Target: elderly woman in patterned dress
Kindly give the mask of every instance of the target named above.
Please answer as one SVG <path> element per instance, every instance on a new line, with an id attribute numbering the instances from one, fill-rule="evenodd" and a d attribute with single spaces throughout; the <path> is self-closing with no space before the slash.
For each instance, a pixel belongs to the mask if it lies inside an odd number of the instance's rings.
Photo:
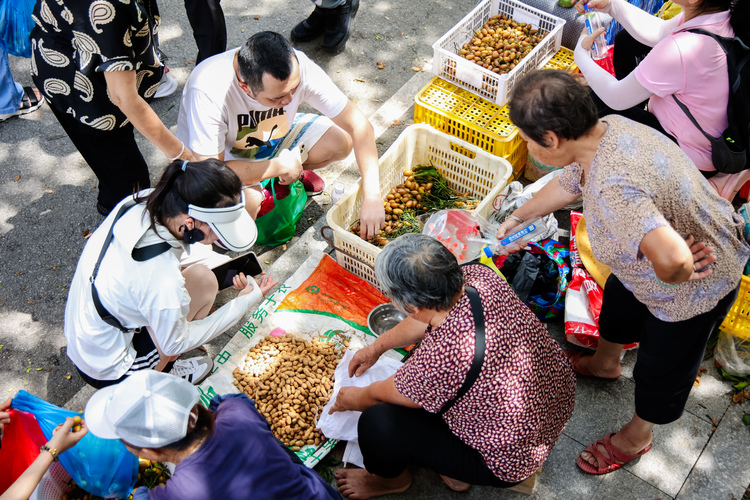
<path id="1" fill-rule="evenodd" d="M 192 153 L 168 130 L 147 103 L 155 94 L 164 73 L 164 67 L 158 56 L 156 34 L 159 23 L 159 14 L 155 0 L 38 0 L 33 15 L 36 25 L 32 31 L 32 76 L 58 120 L 80 153 L 99 179 L 98 211 L 105 216 L 122 198 L 150 185 L 148 167 L 136 144 L 133 126 L 169 158 L 194 160 Z"/>
<path id="2" fill-rule="evenodd" d="M 364 388 L 342 387 L 332 411 L 363 410 L 358 426 L 358 438 L 366 469 L 340 469 L 336 474 L 342 494 L 360 499 L 408 489 L 412 479 L 406 467 L 409 462 L 437 471 L 452 490 L 463 491 L 472 484 L 510 487 L 530 477 L 546 459 L 574 410 L 575 377 L 562 351 L 533 313 L 522 303 L 506 282 L 489 268 L 479 264 L 459 266 L 454 256 L 441 244 L 428 236 L 412 234 L 400 237 L 386 246 L 376 261 L 375 274 L 385 293 L 408 318 L 354 355 L 348 370 L 352 376 L 364 373 L 386 350 L 422 342 L 412 355 L 392 377 Z M 475 352 L 484 353 L 477 378 L 462 395 L 458 394 L 470 374 Z M 484 348 L 475 332 L 484 323 Z"/>
<path id="3" fill-rule="evenodd" d="M 544 164 L 565 167 L 563 173 L 520 208 L 497 231 L 500 239 L 522 222 L 551 213 L 582 197 L 592 250 L 596 257 L 613 270 L 604 287 L 599 346 L 594 355 L 572 352 L 568 354 L 577 374 L 613 380 L 621 375 L 620 357 L 625 343 L 641 342 L 633 376 L 635 383 L 635 414 L 626 425 L 586 448 L 577 461 L 580 468 L 591 474 L 605 474 L 646 453 L 651 447 L 653 425 L 670 423 L 680 417 L 700 366 L 709 335 L 728 312 L 734 300 L 750 248 L 741 235 L 742 219 L 735 213 L 731 204 L 716 193 L 681 149 L 668 138 L 646 126 L 614 114 L 600 119 L 587 90 L 565 73 L 547 70 L 530 73 L 517 83 L 510 101 L 510 117 L 528 144 L 529 153 Z"/>

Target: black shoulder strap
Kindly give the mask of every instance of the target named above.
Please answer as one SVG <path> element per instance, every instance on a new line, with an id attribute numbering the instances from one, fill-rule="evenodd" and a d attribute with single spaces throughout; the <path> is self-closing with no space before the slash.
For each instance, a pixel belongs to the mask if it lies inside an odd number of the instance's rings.
<path id="1" fill-rule="evenodd" d="M 114 227 L 120 218 L 131 208 L 137 203 L 133 200 L 123 204 L 115 216 L 104 242 L 90 279 L 92 296 L 95 308 L 104 322 L 124 332 L 130 332 L 131 329 L 124 327 L 120 321 L 110 313 L 102 303 L 99 297 L 95 284 L 95 280 L 98 274 L 101 263 L 114 237 L 113 235 Z M 131 252 L 134 260 L 141 262 L 148 260 L 161 254 L 169 250 L 172 247 L 166 242 L 159 243 L 135 249 Z"/>
<path id="2" fill-rule="evenodd" d="M 690 120 L 698 129 L 712 144 L 715 139 L 705 132 L 694 117 L 687 107 L 673 94 L 672 95 L 673 99 L 682 110 L 687 116 Z"/>
<path id="3" fill-rule="evenodd" d="M 444 405 L 438 413 L 441 416 L 454 406 L 457 400 L 464 396 L 472 386 L 478 377 L 484 362 L 486 341 L 485 336 L 485 324 L 484 315 L 479 295 L 476 289 L 467 285 L 465 289 L 470 302 L 472 312 L 475 326 L 475 353 L 469 370 L 463 384 L 455 396 Z"/>

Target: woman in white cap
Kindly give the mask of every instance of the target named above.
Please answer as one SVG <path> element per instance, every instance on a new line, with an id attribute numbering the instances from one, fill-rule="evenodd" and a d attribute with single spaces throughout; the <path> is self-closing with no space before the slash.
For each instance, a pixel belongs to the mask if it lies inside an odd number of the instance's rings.
<path id="1" fill-rule="evenodd" d="M 259 284 L 241 274 L 234 278 L 234 287 L 241 290 L 237 297 L 208 316 L 218 291 L 218 283 L 214 275 L 205 265 L 197 264 L 181 269 L 180 256 L 190 243 L 220 244 L 230 250 L 238 252 L 250 249 L 258 235 L 254 223 L 245 210 L 240 178 L 221 161 L 210 159 L 199 162 L 175 161 L 168 166 L 156 187 L 120 202 L 86 243 L 71 284 L 65 315 L 65 332 L 68 355 L 85 381 L 97 388 L 117 383 L 136 371 L 151 368 L 170 372 L 196 384 L 210 373 L 213 364 L 208 356 L 175 361 L 176 357 L 211 340 L 232 326 L 277 283 L 269 277 L 263 277 Z"/>
<path id="2" fill-rule="evenodd" d="M 249 498 L 317 500 L 341 498 L 334 488 L 306 466 L 274 437 L 265 418 L 258 412 L 253 401 L 243 394 L 237 394 L 214 397 L 208 409 L 199 404 L 199 392 L 194 386 L 180 378 L 151 370 L 142 370 L 118 384 L 103 389 L 94 394 L 88 402 L 85 413 L 89 430 L 96 436 L 107 439 L 120 439 L 134 455 L 147 459 L 174 463 L 176 468 L 170 480 L 152 490 L 142 487 L 133 491 L 133 500 L 161 499 L 202 500 L 211 498 L 226 500 L 245 500 Z"/>

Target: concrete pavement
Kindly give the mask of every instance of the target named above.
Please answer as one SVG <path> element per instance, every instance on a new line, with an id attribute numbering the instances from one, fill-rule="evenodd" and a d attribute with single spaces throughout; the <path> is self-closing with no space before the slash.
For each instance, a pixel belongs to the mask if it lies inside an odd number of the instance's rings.
<path id="1" fill-rule="evenodd" d="M 67 289 L 87 233 L 93 231 L 102 220 L 95 210 L 96 180 L 46 106 L 38 112 L 0 124 L 0 339 L 0 399 L 23 389 L 58 404 L 81 410 L 89 392 L 66 356 L 62 327 Z M 684 416 L 673 424 L 656 428 L 654 449 L 637 462 L 611 475 L 596 477 L 581 473 L 573 462 L 583 448 L 626 422 L 632 413 L 634 353 L 627 354 L 622 379 L 613 383 L 581 379 L 578 384 L 576 412 L 538 479 L 534 499 L 670 499 L 739 499 L 750 481 L 750 469 L 747 465 L 750 431 L 741 421 L 744 408 L 731 403 L 731 386 L 717 377 L 709 360 L 700 386 L 694 389 Z M 413 117 L 413 97 L 432 75 L 411 70 L 414 66 L 429 69 L 432 58 L 431 44 L 474 7 L 474 0 L 417 0 L 413 2 L 363 2 L 345 51 L 333 56 L 318 50 L 316 41 L 298 46 L 323 68 L 375 125 L 379 152 L 383 153 Z M 231 49 L 258 30 L 287 32 L 313 8 L 307 0 L 254 2 L 223 0 Z M 326 192 L 311 199 L 294 238 L 284 247 L 255 249 L 268 272 L 284 280 L 313 249 L 329 250 L 319 231 L 331 200 Z M 159 0 L 162 19 L 161 44 L 181 89 L 193 65 L 196 50 L 181 1 Z M 406 493 L 387 498 L 522 498 L 518 493 L 475 487 L 463 494 L 450 492 L 433 472 L 416 469 L 414 483 Z M 348 186 L 357 181 L 358 172 L 351 158 L 322 171 L 330 187 L 339 181 Z M 152 104 L 169 128 L 175 129 L 180 92 Z M 139 136 L 139 144 L 152 170 L 152 179 L 157 179 L 168 162 L 150 143 Z M 28 60 L 11 58 L 11 68 L 18 82 L 31 85 Z M 215 356 L 237 329 L 232 329 L 205 347 Z M 561 321 L 549 323 L 550 333 L 564 344 Z M 226 291 L 218 301 L 228 300 L 234 292 Z M 377 61 L 386 62 L 384 70 L 377 69 Z"/>

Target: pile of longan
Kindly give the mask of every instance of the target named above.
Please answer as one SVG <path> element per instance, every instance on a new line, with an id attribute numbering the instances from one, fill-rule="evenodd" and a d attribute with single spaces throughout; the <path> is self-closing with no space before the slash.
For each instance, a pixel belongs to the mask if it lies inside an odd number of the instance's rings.
<path id="1" fill-rule="evenodd" d="M 257 409 L 268 421 L 275 436 L 294 451 L 299 451 L 303 445 L 318 445 L 325 439 L 320 430 L 315 428 L 320 414 L 332 394 L 334 372 L 339 358 L 348 345 L 348 341 L 344 341 L 344 348 L 338 351 L 334 343 L 315 338 L 310 342 L 287 335 L 278 337 L 267 336 L 248 352 L 244 365 L 234 369 L 234 384 L 255 401 Z"/>
<path id="2" fill-rule="evenodd" d="M 546 35 L 528 24 L 514 21 L 503 14 L 500 14 L 489 19 L 480 30 L 475 31 L 475 36 L 459 50 L 459 54 L 466 59 L 498 74 L 507 73 L 514 69 L 520 62 Z"/>

